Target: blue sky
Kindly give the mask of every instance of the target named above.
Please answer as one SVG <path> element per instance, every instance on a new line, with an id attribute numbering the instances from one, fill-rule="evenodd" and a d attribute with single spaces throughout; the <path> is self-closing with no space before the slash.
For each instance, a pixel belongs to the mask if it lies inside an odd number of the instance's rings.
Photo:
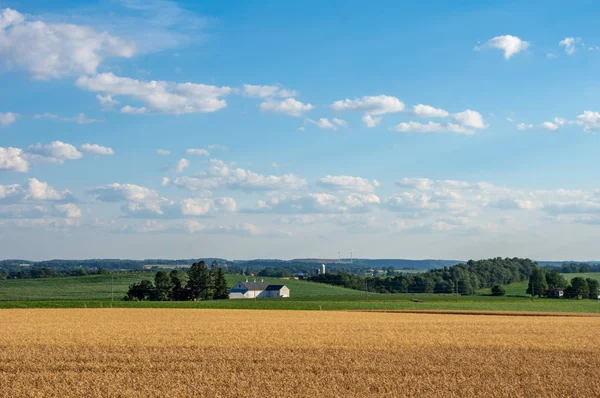
<path id="1" fill-rule="evenodd" d="M 495 256 L 527 256 L 539 259 L 600 259 L 594 242 L 600 227 L 600 187 L 597 180 L 600 121 L 597 73 L 600 62 L 600 32 L 596 27 L 600 9 L 594 1 L 463 2 L 459 5 L 433 1 L 419 3 L 338 1 L 293 3 L 274 1 L 191 2 L 122 0 L 42 2 L 0 1 L 0 253 L 3 258 L 163 257 L 168 258 L 215 256 L 230 258 L 336 257 L 353 249 L 357 257 L 472 258 Z"/>

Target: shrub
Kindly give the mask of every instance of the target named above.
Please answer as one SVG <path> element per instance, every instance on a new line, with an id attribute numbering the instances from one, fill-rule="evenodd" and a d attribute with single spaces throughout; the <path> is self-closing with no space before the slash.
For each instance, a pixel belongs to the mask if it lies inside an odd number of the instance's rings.
<path id="1" fill-rule="evenodd" d="M 494 285 L 491 289 L 492 296 L 504 296 L 506 292 L 505 291 L 504 287 L 500 285 Z"/>

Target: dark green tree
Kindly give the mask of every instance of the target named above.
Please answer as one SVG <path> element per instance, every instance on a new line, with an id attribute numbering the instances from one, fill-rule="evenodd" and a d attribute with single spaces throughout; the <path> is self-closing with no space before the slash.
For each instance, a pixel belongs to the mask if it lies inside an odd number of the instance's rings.
<path id="1" fill-rule="evenodd" d="M 214 291 L 214 299 L 220 300 L 223 299 L 229 299 L 229 290 L 225 276 L 225 272 L 222 268 L 218 267 L 217 271 L 217 275 L 215 280 Z"/>
<path id="2" fill-rule="evenodd" d="M 554 271 L 547 271 L 546 274 L 546 280 L 548 287 L 548 289 L 559 288 L 564 288 L 568 287 L 568 280 L 559 273 Z"/>
<path id="3" fill-rule="evenodd" d="M 163 301 L 169 300 L 172 292 L 173 285 L 170 276 L 166 272 L 161 270 L 156 273 L 154 282 L 155 286 L 155 294 L 153 298 L 154 300 Z"/>
<path id="4" fill-rule="evenodd" d="M 188 272 L 188 282 L 187 287 L 190 288 L 191 294 L 193 299 L 200 300 L 208 300 L 210 297 L 211 284 L 210 281 L 210 273 L 204 261 L 201 261 L 196 263 L 192 264 Z"/>
<path id="5" fill-rule="evenodd" d="M 154 286 L 150 280 L 142 280 L 141 282 L 130 285 L 129 289 L 125 297 L 125 300 L 137 300 L 141 301 L 150 299 L 155 293 Z"/>
<path id="6" fill-rule="evenodd" d="M 491 292 L 492 296 L 504 296 L 505 294 L 505 290 L 503 286 L 499 285 L 495 285 L 491 288 Z"/>
<path id="7" fill-rule="evenodd" d="M 187 290 L 184 288 L 188 280 L 188 275 L 183 271 L 179 269 L 173 269 L 169 274 L 172 286 L 171 293 L 171 299 L 180 301 L 187 300 Z"/>
<path id="8" fill-rule="evenodd" d="M 528 287 L 526 291 L 527 294 L 536 295 L 539 297 L 545 296 L 548 290 L 548 285 L 546 281 L 546 274 L 545 270 L 539 267 L 536 267 L 532 269 L 529 280 Z"/>
<path id="9" fill-rule="evenodd" d="M 588 282 L 589 294 L 589 298 L 592 299 L 597 300 L 598 298 L 600 287 L 600 283 L 598 280 L 589 278 L 585 280 Z"/>
<path id="10" fill-rule="evenodd" d="M 590 293 L 589 287 L 587 282 L 585 278 L 581 277 L 576 277 L 571 280 L 571 284 L 572 290 L 575 296 L 579 298 L 584 298 L 589 297 Z"/>

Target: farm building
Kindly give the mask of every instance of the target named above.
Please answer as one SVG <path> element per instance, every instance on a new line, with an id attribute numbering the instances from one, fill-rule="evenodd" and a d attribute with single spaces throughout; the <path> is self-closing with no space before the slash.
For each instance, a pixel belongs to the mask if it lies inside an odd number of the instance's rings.
<path id="1" fill-rule="evenodd" d="M 555 288 L 548 290 L 547 295 L 548 298 L 562 298 L 564 297 L 565 289 L 563 288 Z"/>
<path id="2" fill-rule="evenodd" d="M 247 281 L 245 282 L 239 282 L 229 291 L 230 295 L 229 294 L 230 299 L 258 298 L 281 297 L 290 297 L 290 290 L 284 285 L 277 285 L 262 281 L 259 282 L 255 281 Z"/>

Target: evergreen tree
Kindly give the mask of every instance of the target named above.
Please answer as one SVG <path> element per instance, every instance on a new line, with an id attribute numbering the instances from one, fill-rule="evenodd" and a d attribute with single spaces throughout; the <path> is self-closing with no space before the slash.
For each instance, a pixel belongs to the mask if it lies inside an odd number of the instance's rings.
<path id="1" fill-rule="evenodd" d="M 188 279 L 187 275 L 184 271 L 177 269 L 170 271 L 169 276 L 172 284 L 171 295 L 170 295 L 173 300 L 185 300 L 184 287 Z"/>
<path id="2" fill-rule="evenodd" d="M 229 299 L 229 290 L 225 276 L 225 273 L 223 269 L 219 267 L 217 270 L 217 275 L 215 281 L 214 295 L 214 299 Z"/>
<path id="3" fill-rule="evenodd" d="M 171 295 L 173 285 L 170 276 L 166 272 L 161 270 L 156 273 L 155 278 L 155 297 L 152 298 L 159 301 L 165 301 L 169 299 Z"/>
<path id="4" fill-rule="evenodd" d="M 206 300 L 210 298 L 210 273 L 204 261 L 200 261 L 200 262 L 192 264 L 188 273 L 188 282 L 187 286 L 190 288 L 193 299 Z"/>

